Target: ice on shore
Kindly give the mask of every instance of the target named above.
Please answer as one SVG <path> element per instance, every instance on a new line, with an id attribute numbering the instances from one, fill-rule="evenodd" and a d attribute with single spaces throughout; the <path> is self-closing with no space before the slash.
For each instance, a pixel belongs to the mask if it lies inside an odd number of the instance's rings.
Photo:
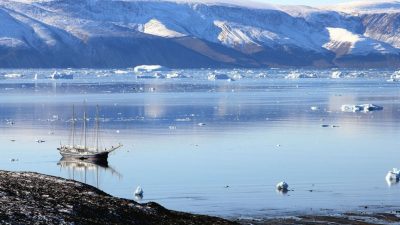
<path id="1" fill-rule="evenodd" d="M 372 104 L 363 104 L 359 105 L 342 105 L 341 110 L 341 111 L 346 112 L 357 112 L 364 111 L 362 112 L 378 111 L 383 110 L 383 107 L 381 106 L 376 105 Z"/>
<path id="2" fill-rule="evenodd" d="M 136 73 L 145 72 L 150 72 L 163 71 L 167 71 L 168 69 L 169 68 L 159 65 L 139 65 L 141 66 L 137 66 L 134 68 L 134 72 Z"/>

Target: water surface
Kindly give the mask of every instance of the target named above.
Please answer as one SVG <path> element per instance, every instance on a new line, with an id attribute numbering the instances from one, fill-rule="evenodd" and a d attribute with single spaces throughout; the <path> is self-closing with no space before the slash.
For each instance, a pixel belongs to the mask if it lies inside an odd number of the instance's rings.
<path id="1" fill-rule="evenodd" d="M 136 79 L 133 73 L 118 75 L 109 70 L 76 70 L 74 80 L 52 80 L 46 79 L 52 70 L 28 70 L 12 71 L 2 70 L 2 74 L 13 72 L 24 74 L 23 78 L 0 80 L 0 141 L 2 146 L 0 162 L 0 169 L 18 171 L 33 171 L 77 180 L 96 186 L 110 194 L 120 197 L 134 199 L 134 189 L 139 185 L 143 187 L 145 194 L 141 202 L 155 201 L 171 209 L 227 217 L 250 216 L 257 217 L 309 213 L 328 213 L 362 209 L 365 205 L 377 210 L 399 205 L 400 185 L 389 186 L 384 179 L 387 171 L 394 167 L 400 167 L 400 161 L 397 156 L 400 139 L 400 84 L 385 82 L 393 71 L 348 71 L 349 74 L 361 75 L 340 79 L 330 79 L 331 70 L 303 71 L 318 74 L 319 78 L 291 80 L 283 78 L 291 71 L 285 70 L 221 71 L 225 73 L 243 74 L 247 77 L 232 82 L 207 80 L 208 70 L 184 70 L 180 72 L 192 77 L 185 79 Z M 124 147 L 110 156 L 108 167 L 76 162 L 60 161 L 60 156 L 56 149 L 61 142 L 66 144 L 70 136 L 72 105 L 76 105 L 77 117 L 82 117 L 85 108 L 89 113 L 89 125 L 93 127 L 96 104 L 100 106 L 102 144 L 107 145 L 122 143 Z M 384 111 L 348 113 L 341 112 L 341 104 L 360 104 L 371 103 L 383 106 Z M 275 192 L 275 184 L 284 180 L 289 183 L 291 191 L 285 195 Z M 44 139 L 44 143 L 35 143 L 36 139 Z M 320 108 L 315 111 L 311 110 L 312 105 Z M 32 79 L 38 73 L 38 80 Z M 327 129 L 320 125 L 330 125 Z M 9 159 L 19 159 L 13 163 Z"/>

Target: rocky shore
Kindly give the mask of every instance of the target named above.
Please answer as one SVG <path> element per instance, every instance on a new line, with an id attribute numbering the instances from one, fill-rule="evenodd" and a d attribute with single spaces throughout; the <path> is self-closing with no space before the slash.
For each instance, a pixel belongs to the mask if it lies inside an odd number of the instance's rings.
<path id="1" fill-rule="evenodd" d="M 203 225 L 212 224 L 218 225 L 233 224 L 353 224 L 361 225 L 366 224 L 400 224 L 400 219 L 397 215 L 399 211 L 387 213 L 373 213 L 361 212 L 330 216 L 304 216 L 258 220 L 239 220 L 231 221 L 219 218 L 178 212 L 169 210 L 155 203 L 140 204 L 135 201 L 113 197 L 91 186 L 78 182 L 61 178 L 28 172 L 12 172 L 0 171 L 0 224 L 127 224 L 150 225 L 199 224 Z"/>

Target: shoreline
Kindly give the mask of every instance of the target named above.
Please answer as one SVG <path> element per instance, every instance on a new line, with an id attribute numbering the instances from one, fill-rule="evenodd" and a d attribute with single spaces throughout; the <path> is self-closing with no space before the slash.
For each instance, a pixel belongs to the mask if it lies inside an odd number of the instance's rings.
<path id="1" fill-rule="evenodd" d="M 373 212 L 361 211 L 330 215 L 311 215 L 276 217 L 270 217 L 263 219 L 231 218 L 225 219 L 212 216 L 199 215 L 169 210 L 158 204 L 153 202 L 141 204 L 131 200 L 114 197 L 92 186 L 79 182 L 62 178 L 31 172 L 10 172 L 0 170 L 0 224 L 31 224 L 35 223 L 58 224 L 136 224 L 142 225 L 163 224 L 245 224 L 320 224 L 379 224 L 400 223 L 400 209 L 389 212 Z"/>

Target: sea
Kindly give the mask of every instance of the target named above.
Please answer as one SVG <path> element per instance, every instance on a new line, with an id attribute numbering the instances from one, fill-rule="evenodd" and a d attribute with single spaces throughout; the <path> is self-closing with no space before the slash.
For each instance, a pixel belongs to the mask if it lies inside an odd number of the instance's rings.
<path id="1" fill-rule="evenodd" d="M 400 85 L 393 70 L 326 69 L 322 70 L 269 68 L 265 69 L 189 69 L 162 71 L 135 72 L 131 69 L 41 69 L 0 70 L 0 169 L 11 171 L 31 171 L 71 179 L 94 186 L 112 195 L 141 202 L 156 202 L 172 210 L 232 218 L 261 218 L 310 214 L 330 214 L 364 210 L 389 211 L 400 205 L 400 184 L 384 179 L 388 171 L 400 166 Z M 75 142 L 82 143 L 83 137 L 82 128 L 84 111 L 88 116 L 88 144 L 95 142 L 96 107 L 99 109 L 101 147 L 114 146 L 120 143 L 124 146 L 110 155 L 107 164 L 100 165 L 89 162 L 62 158 L 57 149 L 62 144 L 71 143 L 72 111 L 73 106 L 77 117 Z M 343 110 L 343 105 L 355 106 L 363 104 L 382 106 L 383 110 Z M 290 187 L 287 193 L 276 191 L 276 184 L 284 180 Z M 142 198 L 133 194 L 139 185 L 145 192 Z M 59 74 L 58 79 L 51 79 L 53 73 Z"/>

